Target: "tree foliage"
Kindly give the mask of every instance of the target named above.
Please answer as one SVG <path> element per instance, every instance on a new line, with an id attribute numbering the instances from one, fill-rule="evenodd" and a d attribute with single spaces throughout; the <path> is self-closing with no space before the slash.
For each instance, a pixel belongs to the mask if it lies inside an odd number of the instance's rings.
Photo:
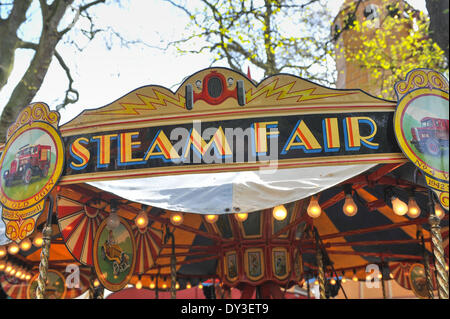
<path id="1" fill-rule="evenodd" d="M 79 93 L 73 85 L 74 81 L 69 67 L 57 48 L 57 44 L 66 41 L 76 45 L 72 32 L 77 32 L 89 41 L 104 30 L 96 27 L 94 17 L 91 12 L 92 8 L 104 4 L 107 0 L 55 0 L 51 1 L 41 0 L 0 0 L 0 90 L 5 87 L 14 67 L 14 58 L 17 49 L 27 49 L 35 51 L 31 61 L 20 81 L 14 88 L 10 97 L 3 109 L 0 119 L 0 142 L 4 141 L 7 129 L 16 118 L 23 107 L 29 104 L 40 88 L 43 82 L 54 56 L 67 76 L 68 86 L 63 98 L 59 107 L 63 107 L 78 100 Z M 25 30 L 31 31 L 35 32 L 40 30 L 38 38 L 30 38 Z M 105 30 L 112 33 L 114 30 Z M 39 9 L 34 10 L 33 5 Z"/>
<path id="2" fill-rule="evenodd" d="M 371 74 L 373 82 L 380 87 L 374 91 L 380 97 L 390 99 L 396 99 L 393 87 L 396 82 L 404 79 L 408 72 L 416 68 L 430 68 L 445 73 L 448 66 L 444 52 L 439 46 L 429 35 L 430 18 L 422 12 L 415 10 L 406 3 L 386 0 L 381 1 L 379 13 L 372 12 L 366 10 L 364 18 L 357 14 L 361 0 L 352 2 L 345 12 L 342 27 L 335 23 L 334 40 L 336 40 L 346 32 L 350 33 L 345 42 L 335 42 L 338 54 L 343 54 L 347 62 L 356 64 Z"/>
<path id="3" fill-rule="evenodd" d="M 191 18 L 191 23 L 187 28 L 188 32 L 185 36 L 170 44 L 177 47 L 180 52 L 199 53 L 209 52 L 213 54 L 216 59 L 212 62 L 224 61 L 234 70 L 246 73 L 245 67 L 250 64 L 263 70 L 265 76 L 283 72 L 288 72 L 326 84 L 332 84 L 334 80 L 333 67 L 329 59 L 331 52 L 332 44 L 329 37 L 330 23 L 331 18 L 325 2 L 317 0 L 302 1 L 290 0 L 199 0 L 198 2 L 177 0 L 166 0 L 187 14 Z"/>

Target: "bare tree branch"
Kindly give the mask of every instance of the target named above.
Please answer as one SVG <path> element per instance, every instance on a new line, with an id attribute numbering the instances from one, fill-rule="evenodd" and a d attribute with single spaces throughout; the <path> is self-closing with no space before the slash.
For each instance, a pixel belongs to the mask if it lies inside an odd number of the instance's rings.
<path id="1" fill-rule="evenodd" d="M 65 72 L 69 82 L 68 89 L 66 90 L 65 97 L 62 103 L 56 107 L 56 110 L 63 108 L 69 104 L 71 104 L 76 103 L 79 99 L 79 92 L 75 89 L 73 87 L 73 83 L 74 81 L 71 75 L 70 68 L 68 67 L 63 59 L 59 53 L 55 50 L 54 54 L 58 61 L 61 67 L 62 67 Z"/>

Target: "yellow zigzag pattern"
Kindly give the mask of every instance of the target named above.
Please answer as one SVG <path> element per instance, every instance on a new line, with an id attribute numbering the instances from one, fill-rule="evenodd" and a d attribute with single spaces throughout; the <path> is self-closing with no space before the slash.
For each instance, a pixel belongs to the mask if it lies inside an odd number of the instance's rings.
<path id="1" fill-rule="evenodd" d="M 339 93 L 313 94 L 316 88 L 305 89 L 293 92 L 290 92 L 292 88 L 296 82 L 295 81 L 279 87 L 276 87 L 279 79 L 275 79 L 274 81 L 265 86 L 253 93 L 251 89 L 246 92 L 246 101 L 249 102 L 253 100 L 259 96 L 265 93 L 265 98 L 278 94 L 277 100 L 281 100 L 294 97 L 299 97 L 296 102 L 325 98 L 343 95 L 352 94 L 348 92 Z"/>
<path id="2" fill-rule="evenodd" d="M 156 106 L 167 106 L 167 103 L 171 103 L 184 109 L 185 107 L 185 99 L 182 95 L 178 95 L 178 99 L 171 97 L 160 92 L 156 90 L 153 90 L 154 95 L 155 93 L 156 98 L 140 94 L 135 94 L 143 103 L 140 104 L 136 103 L 120 103 L 122 109 L 102 111 L 98 113 L 108 114 L 121 115 L 140 115 L 139 110 L 156 110 Z"/>

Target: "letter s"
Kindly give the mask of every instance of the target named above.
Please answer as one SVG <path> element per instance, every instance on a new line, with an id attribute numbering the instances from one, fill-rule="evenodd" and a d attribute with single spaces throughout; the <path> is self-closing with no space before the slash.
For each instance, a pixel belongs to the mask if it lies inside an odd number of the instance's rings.
<path id="1" fill-rule="evenodd" d="M 74 159 L 77 162 L 71 161 L 69 166 L 73 169 L 78 170 L 84 169 L 87 165 L 89 161 L 90 157 L 90 153 L 88 149 L 83 145 L 81 144 L 85 144 L 85 145 L 89 143 L 89 139 L 82 137 L 80 137 L 73 142 L 70 147 L 70 154 Z"/>

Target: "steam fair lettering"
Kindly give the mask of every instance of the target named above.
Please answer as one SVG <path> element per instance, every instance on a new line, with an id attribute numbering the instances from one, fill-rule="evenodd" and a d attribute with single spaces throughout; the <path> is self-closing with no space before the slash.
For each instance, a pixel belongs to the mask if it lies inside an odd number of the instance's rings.
<path id="1" fill-rule="evenodd" d="M 142 165 L 147 167 L 152 159 L 158 159 L 166 163 L 188 163 L 191 152 L 203 159 L 213 151 L 214 155 L 221 159 L 236 159 L 240 150 L 235 146 L 245 138 L 249 143 L 245 153 L 255 156 L 268 155 L 270 141 L 276 139 L 277 151 L 278 157 L 287 159 L 303 156 L 298 153 L 309 154 L 334 153 L 341 155 L 350 155 L 367 150 L 372 153 L 379 149 L 380 144 L 374 141 L 378 131 L 376 122 L 371 116 L 346 116 L 325 118 L 319 116 L 309 117 L 311 123 L 298 117 L 280 118 L 276 120 L 262 121 L 240 120 L 238 128 L 234 123 L 218 125 L 215 121 L 215 127 L 208 127 L 204 130 L 192 124 L 178 127 L 146 128 L 123 132 L 109 132 L 102 135 L 94 134 L 79 136 L 72 136 L 67 142 L 69 146 L 69 152 L 68 169 L 72 171 L 82 171 L 113 168 L 119 166 Z M 244 123 L 246 130 L 242 129 Z"/>
<path id="2" fill-rule="evenodd" d="M 20 201 L 13 201 L 8 198 L 2 191 L 0 194 L 0 202 L 4 203 L 4 206 L 10 209 L 15 210 L 22 210 L 32 206 L 44 199 L 51 190 L 55 183 L 53 176 L 40 191 L 30 198 Z"/>

